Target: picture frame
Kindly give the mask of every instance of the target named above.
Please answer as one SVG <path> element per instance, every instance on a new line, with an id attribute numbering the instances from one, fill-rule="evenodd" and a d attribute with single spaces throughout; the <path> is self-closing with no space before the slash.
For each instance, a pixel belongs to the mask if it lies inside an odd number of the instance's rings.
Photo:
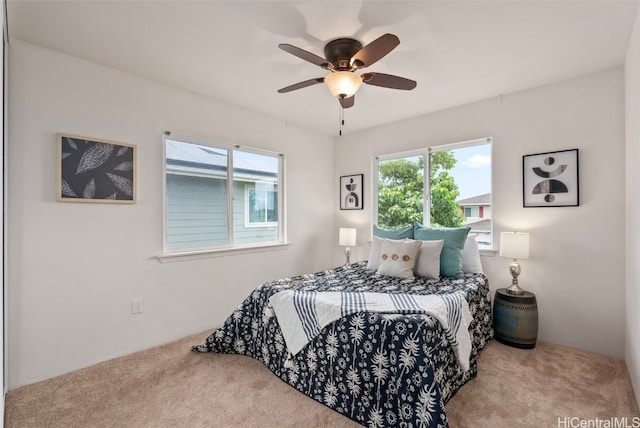
<path id="1" fill-rule="evenodd" d="M 56 200 L 62 202 L 77 202 L 131 204 L 136 203 L 136 163 L 137 149 L 135 145 L 89 137 L 58 133 L 57 138 L 57 163 Z"/>
<path id="2" fill-rule="evenodd" d="M 340 176 L 340 210 L 361 210 L 364 208 L 363 191 L 363 174 L 356 174 L 354 175 Z"/>
<path id="3" fill-rule="evenodd" d="M 574 149 L 526 155 L 523 156 L 523 207 L 558 207 L 579 206 L 579 149 Z"/>

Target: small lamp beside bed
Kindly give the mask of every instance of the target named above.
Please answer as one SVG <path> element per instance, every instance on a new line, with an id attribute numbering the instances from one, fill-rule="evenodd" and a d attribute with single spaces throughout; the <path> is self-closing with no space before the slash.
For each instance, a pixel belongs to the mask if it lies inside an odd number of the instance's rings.
<path id="1" fill-rule="evenodd" d="M 500 256 L 510 258 L 512 259 L 509 269 L 512 276 L 512 284 L 506 291 L 511 294 L 519 295 L 524 294 L 524 290 L 519 287 L 518 282 L 518 277 L 521 272 L 521 269 L 517 259 L 529 259 L 529 233 L 515 232 L 502 232 L 501 235 Z"/>
<path id="2" fill-rule="evenodd" d="M 350 259 L 351 251 L 350 247 L 356 245 L 356 228 L 339 228 L 339 246 L 346 246 L 345 251 L 346 261 L 345 265 L 349 267 L 350 265 Z"/>
<path id="3" fill-rule="evenodd" d="M 509 270 L 513 279 L 510 287 L 497 289 L 495 295 L 493 309 L 494 336 L 497 341 L 510 346 L 526 349 L 530 349 L 536 346 L 538 327 L 538 313 L 537 300 L 535 294 L 521 289 L 518 284 L 518 277 L 521 271 L 518 259 L 529 259 L 529 233 L 517 232 L 502 232 L 500 236 L 500 256 L 512 259 Z"/>

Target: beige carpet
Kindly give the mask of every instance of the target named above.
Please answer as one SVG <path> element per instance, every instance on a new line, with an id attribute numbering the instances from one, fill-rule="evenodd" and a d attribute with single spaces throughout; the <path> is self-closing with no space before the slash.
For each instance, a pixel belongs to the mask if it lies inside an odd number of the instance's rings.
<path id="1" fill-rule="evenodd" d="M 277 378 L 259 362 L 248 357 L 190 352 L 190 346 L 208 336 L 207 332 L 11 391 L 7 394 L 5 421 L 7 427 L 286 427 L 355 427 L 359 425 L 298 392 Z M 586 426 L 574 424 L 583 420 L 626 418 L 630 427 L 634 417 L 640 418 L 624 362 L 563 347 L 541 343 L 533 350 L 520 350 L 492 341 L 480 356 L 478 377 L 464 386 L 446 406 L 451 427 L 476 428 Z M 559 419 L 568 421 L 563 425 L 559 424 Z"/>

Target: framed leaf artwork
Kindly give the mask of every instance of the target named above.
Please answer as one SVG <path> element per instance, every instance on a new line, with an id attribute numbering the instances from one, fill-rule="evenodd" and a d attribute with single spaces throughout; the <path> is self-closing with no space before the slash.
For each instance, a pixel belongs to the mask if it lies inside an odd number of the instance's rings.
<path id="1" fill-rule="evenodd" d="M 57 134 L 57 200 L 69 202 L 120 203 L 136 203 L 136 146 L 122 143 L 73 135 Z"/>

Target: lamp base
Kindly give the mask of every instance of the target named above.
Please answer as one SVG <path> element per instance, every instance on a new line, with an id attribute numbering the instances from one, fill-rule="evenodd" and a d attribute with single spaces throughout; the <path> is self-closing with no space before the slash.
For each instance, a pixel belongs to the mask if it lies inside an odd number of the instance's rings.
<path id="1" fill-rule="evenodd" d="M 346 261 L 345 266 L 349 267 L 351 266 L 350 261 L 351 249 L 348 247 L 346 247 L 345 252 Z"/>
<path id="2" fill-rule="evenodd" d="M 521 288 L 519 287 L 517 283 L 516 284 L 512 284 L 510 287 L 506 288 L 506 292 L 510 294 L 519 295 L 521 295 L 525 293 L 525 291 Z"/>
<path id="3" fill-rule="evenodd" d="M 509 270 L 512 276 L 512 285 L 506 289 L 506 292 L 510 294 L 519 295 L 524 294 L 524 290 L 519 287 L 518 282 L 518 277 L 521 272 L 520 266 L 517 260 L 513 258 L 513 260 L 509 267 Z"/>

